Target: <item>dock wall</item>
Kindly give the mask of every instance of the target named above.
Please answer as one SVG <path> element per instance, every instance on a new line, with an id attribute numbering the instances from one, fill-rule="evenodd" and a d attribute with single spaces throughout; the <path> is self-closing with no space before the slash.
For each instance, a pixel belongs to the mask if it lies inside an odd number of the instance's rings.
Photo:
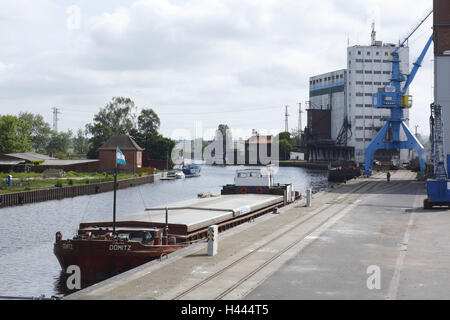
<path id="1" fill-rule="evenodd" d="M 113 191 L 114 187 L 114 183 L 113 181 L 107 182 L 70 186 L 65 187 L 48 189 L 19 192 L 0 195 L 0 208 L 7 207 L 52 200 L 56 200 L 85 195 L 89 195 Z M 118 181 L 118 189 L 122 189 L 150 183 L 160 180 L 160 173 L 148 176 Z"/>
<path id="2" fill-rule="evenodd" d="M 280 161 L 279 164 L 280 167 L 299 167 L 308 169 L 319 170 L 327 171 L 329 168 L 329 164 L 327 163 L 315 163 L 295 161 Z"/>

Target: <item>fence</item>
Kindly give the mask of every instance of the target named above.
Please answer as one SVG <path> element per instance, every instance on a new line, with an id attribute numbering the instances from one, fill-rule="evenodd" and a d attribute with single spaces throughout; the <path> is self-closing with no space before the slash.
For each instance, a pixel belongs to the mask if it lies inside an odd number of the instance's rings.
<path id="1" fill-rule="evenodd" d="M 89 195 L 112 191 L 114 190 L 114 181 L 108 182 L 71 186 L 58 188 L 20 192 L 0 195 L 0 208 L 4 207 L 8 207 L 52 200 L 56 200 L 85 195 Z M 159 180 L 159 175 L 150 175 L 148 176 L 118 181 L 117 188 L 119 189 L 123 189 L 144 184 L 152 183 L 156 180 Z"/>

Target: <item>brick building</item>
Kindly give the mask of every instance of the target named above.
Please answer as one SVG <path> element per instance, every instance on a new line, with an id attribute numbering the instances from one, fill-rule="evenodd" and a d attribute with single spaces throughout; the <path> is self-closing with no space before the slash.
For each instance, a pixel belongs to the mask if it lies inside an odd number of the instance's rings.
<path id="1" fill-rule="evenodd" d="M 136 173 L 137 169 L 142 167 L 142 153 L 143 149 L 128 135 L 117 135 L 109 138 L 99 149 L 100 171 L 113 171 L 115 167 L 116 156 L 116 152 L 117 146 L 122 151 L 125 157 L 127 164 L 126 166 L 118 166 L 123 171 L 131 172 Z"/>

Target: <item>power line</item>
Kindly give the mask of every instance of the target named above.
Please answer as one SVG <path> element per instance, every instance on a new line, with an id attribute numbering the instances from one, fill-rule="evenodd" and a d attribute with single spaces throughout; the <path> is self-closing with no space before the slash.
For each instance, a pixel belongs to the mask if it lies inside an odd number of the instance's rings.
<path id="1" fill-rule="evenodd" d="M 279 107 L 261 107 L 251 108 L 241 107 L 237 109 L 233 109 L 218 111 L 208 111 L 194 112 L 190 112 L 182 111 L 185 112 L 182 116 L 194 115 L 213 114 L 234 113 L 241 113 L 249 111 L 271 110 L 275 110 L 281 108 Z M 181 111 L 179 112 L 159 112 L 155 109 L 153 110 L 159 115 L 180 115 Z M 74 110 L 76 109 L 65 108 L 65 111 L 74 112 L 85 113 L 88 111 L 78 110 L 80 109 Z"/>
<path id="2" fill-rule="evenodd" d="M 288 110 L 288 106 L 286 106 L 285 109 L 285 132 L 289 132 L 288 117 L 289 117 Z"/>
<path id="3" fill-rule="evenodd" d="M 298 128 L 298 134 L 300 135 L 302 131 L 302 112 L 303 114 L 302 107 L 302 103 L 299 103 L 299 111 Z"/>
<path id="4" fill-rule="evenodd" d="M 56 107 L 54 107 L 53 109 L 52 107 L 53 113 L 53 131 L 58 132 L 58 123 L 59 117 L 58 119 L 58 114 L 60 114 L 60 110 Z"/>

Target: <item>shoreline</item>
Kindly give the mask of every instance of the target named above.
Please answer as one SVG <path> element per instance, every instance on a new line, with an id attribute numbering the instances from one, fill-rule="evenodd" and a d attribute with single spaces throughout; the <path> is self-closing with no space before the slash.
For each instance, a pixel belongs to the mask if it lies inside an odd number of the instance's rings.
<path id="1" fill-rule="evenodd" d="M 0 208 L 11 207 L 34 203 L 55 200 L 59 200 L 67 198 L 71 198 L 79 196 L 103 193 L 113 191 L 114 181 L 109 181 L 107 182 L 96 183 L 90 184 L 86 184 L 56 188 L 34 190 L 10 193 L 0 195 Z M 118 189 L 123 189 L 140 185 L 152 183 L 161 179 L 161 173 L 140 177 L 121 180 L 117 181 Z"/>

